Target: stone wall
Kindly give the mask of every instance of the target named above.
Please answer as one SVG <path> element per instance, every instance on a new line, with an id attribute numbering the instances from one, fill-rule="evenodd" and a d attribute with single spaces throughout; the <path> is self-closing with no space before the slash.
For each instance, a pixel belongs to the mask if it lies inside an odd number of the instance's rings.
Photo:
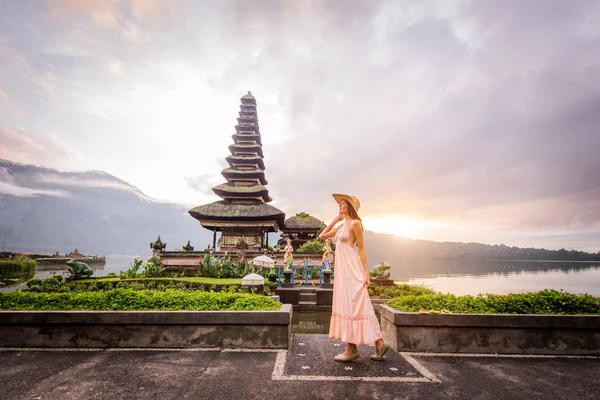
<path id="1" fill-rule="evenodd" d="M 213 347 L 284 349 L 290 347 L 292 306 L 284 303 L 279 311 L 172 311 L 162 312 L 148 311 L 126 312 L 82 311 L 0 311 L 0 347 L 72 347 L 95 348 L 118 347 L 171 348 L 215 348 Z"/>
<path id="2" fill-rule="evenodd" d="M 528 354 L 547 354 L 600 355 L 600 316 L 481 314 L 425 314 L 400 312 L 386 305 L 379 305 L 383 335 L 387 343 L 397 351 L 414 352 L 477 353 Z"/>

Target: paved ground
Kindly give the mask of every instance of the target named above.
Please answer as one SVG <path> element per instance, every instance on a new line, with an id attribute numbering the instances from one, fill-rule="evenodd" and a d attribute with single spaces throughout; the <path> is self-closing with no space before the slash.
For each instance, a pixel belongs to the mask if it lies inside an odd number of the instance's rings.
<path id="1" fill-rule="evenodd" d="M 294 335 L 290 351 L 222 350 L 164 350 L 118 349 L 98 350 L 0 349 L 0 399 L 201 399 L 313 399 L 384 399 L 401 398 L 444 399 L 600 399 L 600 357 L 519 357 L 442 354 L 388 353 L 384 362 L 372 362 L 368 357 L 375 349 L 368 346 L 360 347 L 361 359 L 351 363 L 336 363 L 331 358 L 343 350 L 343 343 L 329 340 L 325 335 Z"/>

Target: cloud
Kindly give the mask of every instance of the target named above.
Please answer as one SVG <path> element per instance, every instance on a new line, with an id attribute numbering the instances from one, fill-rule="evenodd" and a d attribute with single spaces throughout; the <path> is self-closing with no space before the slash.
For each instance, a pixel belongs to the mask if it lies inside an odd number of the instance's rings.
<path id="1" fill-rule="evenodd" d="M 155 202 L 155 200 L 142 193 L 139 189 L 117 179 L 107 174 L 107 179 L 97 178 L 84 178 L 77 176 L 64 176 L 54 173 L 39 173 L 34 176 L 33 180 L 42 184 L 50 184 L 59 186 L 76 187 L 88 187 L 114 189 L 123 190 L 135 194 L 142 199 L 148 202 Z M 106 173 L 99 171 L 88 173 L 92 175 L 99 175 Z"/>
<path id="2" fill-rule="evenodd" d="M 1 89 L 0 90 L 0 109 L 7 108 L 8 108 L 10 104 L 9 97 L 7 93 Z"/>
<path id="3" fill-rule="evenodd" d="M 47 2 L 53 18 L 41 18 L 19 2 L 11 6 L 15 22 L 3 21 L 0 42 L 0 87 L 10 95 L 14 108 L 4 125 L 24 127 L 20 133 L 51 132 L 85 156 L 78 165 L 108 169 L 155 196 L 168 195 L 175 201 L 185 202 L 199 191 L 202 198 L 212 195 L 209 188 L 223 181 L 214 159 L 226 157 L 241 95 L 251 89 L 257 98 L 269 187 L 275 205 L 291 215 L 301 209 L 326 220 L 337 211 L 330 192 L 349 192 L 361 198 L 363 217 L 390 215 L 471 229 L 473 241 L 484 229 L 497 230 L 499 241 L 519 232 L 562 233 L 567 231 L 588 232 L 598 229 L 599 160 L 594 151 L 600 145 L 598 109 L 600 105 L 600 32 L 594 22 L 600 15 L 599 3 L 550 1 L 543 7 L 527 2 L 462 1 L 402 2 L 393 1 L 191 2 L 112 1 L 92 2 Z"/>
<path id="4" fill-rule="evenodd" d="M 118 9 L 115 1 L 109 0 L 82 1 L 76 0 L 54 0 L 47 3 L 53 15 L 58 18 L 63 19 L 69 19 L 75 17 L 87 16 L 94 25 L 101 28 L 112 28 L 118 25 L 121 15 Z"/>
<path id="5" fill-rule="evenodd" d="M 23 187 L 16 184 L 13 177 L 10 174 L 6 168 L 0 168 L 0 195 L 7 195 L 21 197 L 32 197 L 46 195 L 46 196 L 67 197 L 71 197 L 68 192 L 60 190 L 51 190 Z"/>
<path id="6" fill-rule="evenodd" d="M 0 158 L 4 158 L 15 162 L 39 164 L 44 165 L 55 165 L 61 158 L 68 157 L 79 157 L 76 151 L 64 144 L 57 138 L 53 136 L 39 137 L 18 129 L 7 126 L 0 125 Z"/>

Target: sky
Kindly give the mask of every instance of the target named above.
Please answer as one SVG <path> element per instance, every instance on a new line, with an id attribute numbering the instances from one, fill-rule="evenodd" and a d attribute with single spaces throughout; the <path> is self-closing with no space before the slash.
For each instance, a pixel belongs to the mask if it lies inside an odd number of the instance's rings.
<path id="1" fill-rule="evenodd" d="M 210 189 L 225 181 L 222 175 L 242 96 L 251 90 L 257 101 L 271 204 L 290 216 L 303 211 L 329 222 L 338 212 L 330 193 L 347 193 L 359 197 L 365 229 L 423 239 L 600 251 L 600 2 L 580 0 L 375 1 L 349 0 L 230 1 L 96 0 L 0 1 L 0 158 L 70 171 L 103 170 L 133 185 L 154 199 L 196 207 L 219 199 Z"/>

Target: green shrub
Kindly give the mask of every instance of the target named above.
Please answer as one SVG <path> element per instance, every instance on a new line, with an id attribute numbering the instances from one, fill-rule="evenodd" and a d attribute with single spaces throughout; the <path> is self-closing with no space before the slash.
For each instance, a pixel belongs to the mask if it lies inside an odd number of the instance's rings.
<path id="1" fill-rule="evenodd" d="M 0 260 L 0 279 L 28 279 L 32 278 L 35 274 L 36 270 L 36 260 L 28 260 L 12 259 L 10 260 Z"/>
<path id="2" fill-rule="evenodd" d="M 398 297 L 400 296 L 415 295 L 417 296 L 427 294 L 431 295 L 436 293 L 434 290 L 427 286 L 419 284 L 409 284 L 405 283 L 399 284 L 395 284 L 392 286 L 385 286 L 374 283 L 371 280 L 371 284 L 368 289 L 370 296 L 376 298 L 385 298 L 385 299 Z"/>
<path id="3" fill-rule="evenodd" d="M 62 288 L 69 287 L 65 290 L 70 290 L 69 284 L 66 281 L 61 275 L 53 275 L 44 279 L 36 278 L 32 279 L 26 282 L 26 288 L 22 289 L 22 291 L 41 292 L 51 292 L 66 291 Z"/>
<path id="4" fill-rule="evenodd" d="M 319 240 L 311 240 L 302 244 L 296 251 L 298 253 L 323 253 L 324 249 L 324 243 Z"/>
<path id="5" fill-rule="evenodd" d="M 0 310 L 84 310 L 107 311 L 160 310 L 265 310 L 278 310 L 282 304 L 267 297 L 248 294 L 232 293 L 192 292 L 184 292 L 169 290 L 163 292 L 143 290 L 120 289 L 110 291 L 66 293 L 46 293 L 18 292 L 0 293 Z"/>
<path id="6" fill-rule="evenodd" d="M 451 294 L 422 295 L 418 296 L 413 295 L 398 297 L 390 300 L 389 305 L 401 311 L 410 312 L 418 312 L 422 310 L 435 313 L 444 310 L 454 313 L 508 314 L 566 314 L 570 315 L 585 314 L 600 314 L 600 297 L 595 297 L 588 294 L 579 295 L 551 289 L 547 289 L 538 292 L 518 294 L 497 295 L 491 294 L 480 294 L 476 296 L 458 296 Z"/>

